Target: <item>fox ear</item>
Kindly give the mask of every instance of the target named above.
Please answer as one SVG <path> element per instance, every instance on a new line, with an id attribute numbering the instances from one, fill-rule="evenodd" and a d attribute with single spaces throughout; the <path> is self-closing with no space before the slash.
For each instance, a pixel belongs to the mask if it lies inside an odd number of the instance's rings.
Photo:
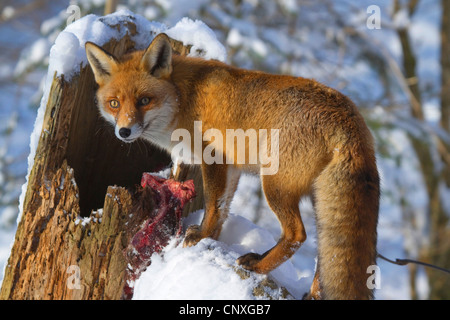
<path id="1" fill-rule="evenodd" d="M 157 35 L 146 50 L 142 58 L 141 63 L 142 67 L 147 70 L 149 73 L 158 78 L 168 77 L 172 71 L 172 50 L 169 38 L 166 34 L 162 33 Z"/>
<path id="2" fill-rule="evenodd" d="M 111 76 L 113 68 L 117 65 L 117 61 L 115 57 L 107 52 L 103 49 L 95 44 L 91 42 L 86 42 L 85 46 L 87 58 L 90 65 L 93 71 L 95 78 L 96 82 L 99 84 L 103 83 Z"/>

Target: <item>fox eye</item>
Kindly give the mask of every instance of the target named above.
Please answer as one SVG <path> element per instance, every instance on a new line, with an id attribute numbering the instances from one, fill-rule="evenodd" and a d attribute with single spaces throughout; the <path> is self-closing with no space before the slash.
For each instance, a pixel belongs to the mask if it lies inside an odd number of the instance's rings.
<path id="1" fill-rule="evenodd" d="M 110 106 L 113 108 L 118 108 L 119 106 L 119 101 L 114 99 L 115 100 L 111 100 L 110 102 Z"/>
<path id="2" fill-rule="evenodd" d="M 151 99 L 148 97 L 144 97 L 140 99 L 138 104 L 141 106 L 145 106 L 145 105 L 149 104 Z"/>

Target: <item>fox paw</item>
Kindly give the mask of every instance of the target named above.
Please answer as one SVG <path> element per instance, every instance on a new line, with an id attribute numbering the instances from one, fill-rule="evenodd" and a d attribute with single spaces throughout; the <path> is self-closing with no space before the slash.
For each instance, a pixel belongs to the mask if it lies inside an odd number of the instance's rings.
<path id="1" fill-rule="evenodd" d="M 259 264 L 262 258 L 262 255 L 255 253 L 248 253 L 238 258 L 236 262 L 245 269 L 251 271 L 253 271 L 259 273 L 266 273 L 266 271 L 261 269 Z"/>
<path id="2" fill-rule="evenodd" d="M 199 241 L 203 239 L 204 237 L 201 232 L 200 226 L 196 225 L 190 225 L 186 231 L 186 233 L 185 238 L 183 243 L 183 247 L 188 247 L 196 245 Z"/>

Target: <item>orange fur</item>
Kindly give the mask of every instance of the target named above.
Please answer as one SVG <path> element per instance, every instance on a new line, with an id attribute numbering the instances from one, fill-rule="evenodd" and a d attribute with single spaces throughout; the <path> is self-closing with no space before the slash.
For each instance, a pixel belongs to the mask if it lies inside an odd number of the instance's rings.
<path id="1" fill-rule="evenodd" d="M 171 152 L 173 145 L 169 138 L 174 129 L 184 128 L 194 137 L 194 121 L 202 121 L 202 133 L 211 128 L 219 129 L 225 137 L 226 129 L 279 129 L 279 168 L 275 175 L 261 175 L 262 187 L 269 205 L 280 221 L 282 233 L 276 246 L 263 254 L 247 254 L 237 260 L 246 269 L 261 273 L 269 272 L 291 257 L 306 239 L 306 233 L 299 210 L 299 201 L 302 196 L 313 194 L 317 219 L 319 264 L 309 297 L 332 299 L 372 299 L 372 291 L 367 286 L 367 267 L 375 264 L 379 194 L 379 182 L 372 137 L 362 117 L 353 103 L 341 93 L 309 79 L 275 75 L 235 68 L 220 62 L 172 55 L 167 37 L 163 34 L 156 37 L 145 52 L 136 52 L 117 59 L 89 42 L 85 47 L 99 87 L 97 95 L 100 109 L 104 117 L 115 125 L 117 138 L 128 142 L 137 138 L 147 139 Z M 261 164 L 206 164 L 202 162 L 205 202 L 205 214 L 201 226 L 192 226 L 186 231 L 185 246 L 194 245 L 205 237 L 218 238 L 242 170 L 255 173 L 260 172 Z M 225 145 L 216 144 L 216 150 L 224 159 L 231 155 Z M 120 108 L 111 108 L 108 102 L 116 98 L 120 103 Z M 136 105 L 144 97 L 150 98 L 150 103 L 144 106 Z M 121 128 L 131 129 L 130 138 L 125 138 Z M 247 159 L 250 151 L 247 147 Z"/>

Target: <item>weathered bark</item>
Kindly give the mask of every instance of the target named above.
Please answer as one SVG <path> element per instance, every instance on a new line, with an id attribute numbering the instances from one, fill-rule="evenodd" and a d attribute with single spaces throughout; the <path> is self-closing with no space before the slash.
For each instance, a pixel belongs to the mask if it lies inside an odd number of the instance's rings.
<path id="1" fill-rule="evenodd" d="M 79 219 L 78 188 L 74 181 L 73 170 L 64 163 L 57 171 L 47 185 L 42 186 L 35 198 L 39 199 L 34 212 L 29 211 L 25 213 L 19 225 L 14 246 L 6 270 L 0 297 L 2 299 L 119 299 L 122 291 L 126 262 L 122 255 L 127 242 L 126 232 L 127 220 L 132 204 L 131 194 L 123 188 L 109 187 L 105 200 L 103 212 L 93 212 L 88 224 Z"/>
<path id="2" fill-rule="evenodd" d="M 43 127 L 36 153 L 35 161 L 31 171 L 25 197 L 22 216 L 18 226 L 14 244 L 7 264 L 0 294 L 0 299 L 119 299 L 122 294 L 126 264 L 124 251 L 137 227 L 149 216 L 133 214 L 133 191 L 140 182 L 143 172 L 156 172 L 170 164 L 170 157 L 144 141 L 128 144 L 121 143 L 99 115 L 95 102 L 95 83 L 91 69 L 85 66 L 69 83 L 62 78 L 54 78 L 45 112 Z M 135 47 L 130 36 L 126 36 L 119 41 L 111 40 L 104 48 L 118 56 Z M 129 22 L 119 26 L 128 30 L 129 35 L 136 33 L 136 27 Z M 183 48 L 175 40 L 176 51 L 189 52 L 189 48 Z M 81 223 L 82 217 L 90 217 L 90 223 Z M 183 178 L 189 178 L 189 173 L 184 171 Z M 103 208 L 102 213 L 96 212 L 97 208 Z"/>

